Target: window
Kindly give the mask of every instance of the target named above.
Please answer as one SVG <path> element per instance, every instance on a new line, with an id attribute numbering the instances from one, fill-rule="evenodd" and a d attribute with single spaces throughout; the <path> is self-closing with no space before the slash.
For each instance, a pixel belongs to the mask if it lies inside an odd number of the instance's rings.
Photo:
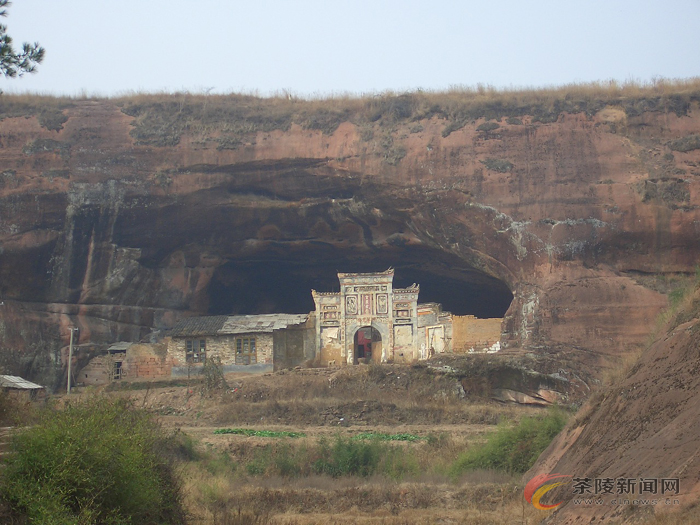
<path id="1" fill-rule="evenodd" d="M 204 339 L 197 340 L 193 340 L 189 339 L 191 340 L 186 340 L 186 363 L 203 363 L 206 358 L 206 344 Z"/>
<path id="2" fill-rule="evenodd" d="M 114 361 L 113 368 L 113 380 L 121 380 L 122 378 L 122 361 Z"/>
<path id="3" fill-rule="evenodd" d="M 238 365 L 248 365 L 256 363 L 256 337 L 241 337 L 236 339 L 236 356 L 235 363 Z"/>

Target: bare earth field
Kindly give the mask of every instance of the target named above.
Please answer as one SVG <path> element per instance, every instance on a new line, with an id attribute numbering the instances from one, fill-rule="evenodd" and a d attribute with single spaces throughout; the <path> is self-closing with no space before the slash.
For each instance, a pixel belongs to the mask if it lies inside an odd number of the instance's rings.
<path id="1" fill-rule="evenodd" d="M 480 470 L 457 477 L 450 474 L 450 467 L 460 453 L 474 443 L 478 443 L 500 423 L 543 412 L 541 408 L 502 404 L 481 398 L 468 398 L 456 378 L 421 367 L 383 366 L 360 366 L 341 369 L 298 369 L 257 376 L 227 376 L 224 383 L 208 386 L 202 380 L 159 385 L 125 384 L 107 394 L 131 397 L 140 405 L 158 414 L 163 426 L 185 436 L 193 459 L 184 463 L 183 472 L 187 506 L 192 523 L 215 524 L 250 523 L 309 524 L 379 523 L 384 524 L 442 523 L 449 524 L 509 524 L 538 523 L 545 515 L 524 502 L 519 478 Z M 407 435 L 414 441 L 392 441 L 385 444 L 394 462 L 389 470 L 361 475 L 324 475 L 288 467 L 286 460 L 312 457 L 321 442 L 331 447 L 338 439 L 359 444 L 358 435 L 368 432 L 391 435 Z M 299 437 L 270 437 L 234 434 L 215 434 L 217 428 L 241 431 L 277 431 L 304 433 Z M 94 395 L 105 389 L 85 389 L 78 396 Z"/>

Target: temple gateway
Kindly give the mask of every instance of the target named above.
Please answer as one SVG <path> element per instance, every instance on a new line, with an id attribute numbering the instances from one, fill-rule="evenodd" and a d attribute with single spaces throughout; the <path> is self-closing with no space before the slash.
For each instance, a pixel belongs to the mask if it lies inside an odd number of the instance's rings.
<path id="1" fill-rule="evenodd" d="M 322 364 L 359 363 L 408 362 L 427 358 L 435 353 L 452 352 L 453 329 L 452 314 L 443 311 L 438 303 L 418 304 L 419 287 L 416 283 L 407 288 L 393 288 L 394 269 L 377 273 L 339 273 L 340 292 L 332 293 L 312 291 L 316 312 L 315 336 L 319 353 L 318 358 Z"/>
<path id="2" fill-rule="evenodd" d="M 311 291 L 316 310 L 306 314 L 273 314 L 205 316 L 185 318 L 176 323 L 159 342 L 150 344 L 118 342 L 110 346 L 104 354 L 95 358 L 77 374 L 77 384 L 97 384 L 117 380 L 148 380 L 187 376 L 199 373 L 208 359 L 214 358 L 225 372 L 265 372 L 299 366 L 335 366 L 380 363 L 408 363 L 429 358 L 440 353 L 495 352 L 500 349 L 501 318 L 478 319 L 471 315 L 457 316 L 443 310 L 439 303 L 418 303 L 419 287 L 416 283 L 406 288 L 393 288 L 394 269 L 376 273 L 338 273 L 340 291 L 331 293 Z"/>

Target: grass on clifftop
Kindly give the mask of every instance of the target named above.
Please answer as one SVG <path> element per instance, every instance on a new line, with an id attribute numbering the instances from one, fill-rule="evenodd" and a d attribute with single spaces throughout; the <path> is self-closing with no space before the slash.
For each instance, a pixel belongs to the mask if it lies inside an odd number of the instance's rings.
<path id="1" fill-rule="evenodd" d="M 520 117 L 530 116 L 533 123 L 554 123 L 561 113 L 584 113 L 591 116 L 608 106 L 618 106 L 629 117 L 648 111 L 673 112 L 679 115 L 686 114 L 692 102 L 700 100 L 700 78 L 681 81 L 657 81 L 650 84 L 606 82 L 568 85 L 562 87 L 525 90 L 503 90 L 481 85 L 474 88 L 461 87 L 441 92 L 416 91 L 398 94 L 392 92 L 362 97 L 344 96 L 315 99 L 305 99 L 288 95 L 264 98 L 248 95 L 139 94 L 115 100 L 126 114 L 136 118 L 132 135 L 138 143 L 159 146 L 175 145 L 186 131 L 203 144 L 216 143 L 218 149 L 234 149 L 242 145 L 245 137 L 257 132 L 286 131 L 295 123 L 306 129 L 318 130 L 331 135 L 342 122 L 349 121 L 361 127 L 363 140 L 371 141 L 379 128 L 393 131 L 398 124 L 407 124 L 435 117 L 446 121 L 441 135 L 445 137 L 478 119 L 495 120 L 506 118 L 513 123 L 520 121 Z M 497 129 L 496 122 L 480 126 L 486 131 Z"/>
<path id="2" fill-rule="evenodd" d="M 700 101 L 700 78 L 682 80 L 658 79 L 648 83 L 630 81 L 623 83 L 608 81 L 535 89 L 498 89 L 491 86 L 457 87 L 444 91 L 415 91 L 400 93 L 388 92 L 359 96 L 349 94 L 308 98 L 296 96 L 288 92 L 268 97 L 245 94 L 212 95 L 191 93 L 138 93 L 109 99 L 121 107 L 124 113 L 135 118 L 131 134 L 138 144 L 157 146 L 171 146 L 177 144 L 185 133 L 191 136 L 195 144 L 220 149 L 236 149 L 251 141 L 256 132 L 287 131 L 294 123 L 306 129 L 332 134 L 341 123 L 348 121 L 360 126 L 362 141 L 372 141 L 379 130 L 394 132 L 397 125 L 408 124 L 436 117 L 444 121 L 443 137 L 479 119 L 496 120 L 504 119 L 511 125 L 522 124 L 521 117 L 530 116 L 532 123 L 547 123 L 556 121 L 561 113 L 584 113 L 590 116 L 609 106 L 617 107 L 630 117 L 649 111 L 686 114 L 693 102 Z M 60 130 L 66 119 L 63 110 L 74 105 L 81 97 L 50 97 L 35 95 L 1 95 L 0 100 L 0 118 L 38 116 L 41 125 L 50 130 Z M 481 124 L 481 131 L 497 130 L 497 123 Z M 397 163 L 396 154 L 387 157 Z"/>

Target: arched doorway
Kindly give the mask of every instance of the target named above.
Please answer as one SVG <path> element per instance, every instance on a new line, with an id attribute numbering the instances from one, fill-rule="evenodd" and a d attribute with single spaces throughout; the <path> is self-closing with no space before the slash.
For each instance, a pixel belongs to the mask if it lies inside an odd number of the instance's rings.
<path id="1" fill-rule="evenodd" d="M 375 362 L 377 363 L 381 362 L 382 346 L 382 340 L 379 331 L 373 327 L 369 326 L 365 326 L 358 329 L 354 336 L 354 364 Z"/>

